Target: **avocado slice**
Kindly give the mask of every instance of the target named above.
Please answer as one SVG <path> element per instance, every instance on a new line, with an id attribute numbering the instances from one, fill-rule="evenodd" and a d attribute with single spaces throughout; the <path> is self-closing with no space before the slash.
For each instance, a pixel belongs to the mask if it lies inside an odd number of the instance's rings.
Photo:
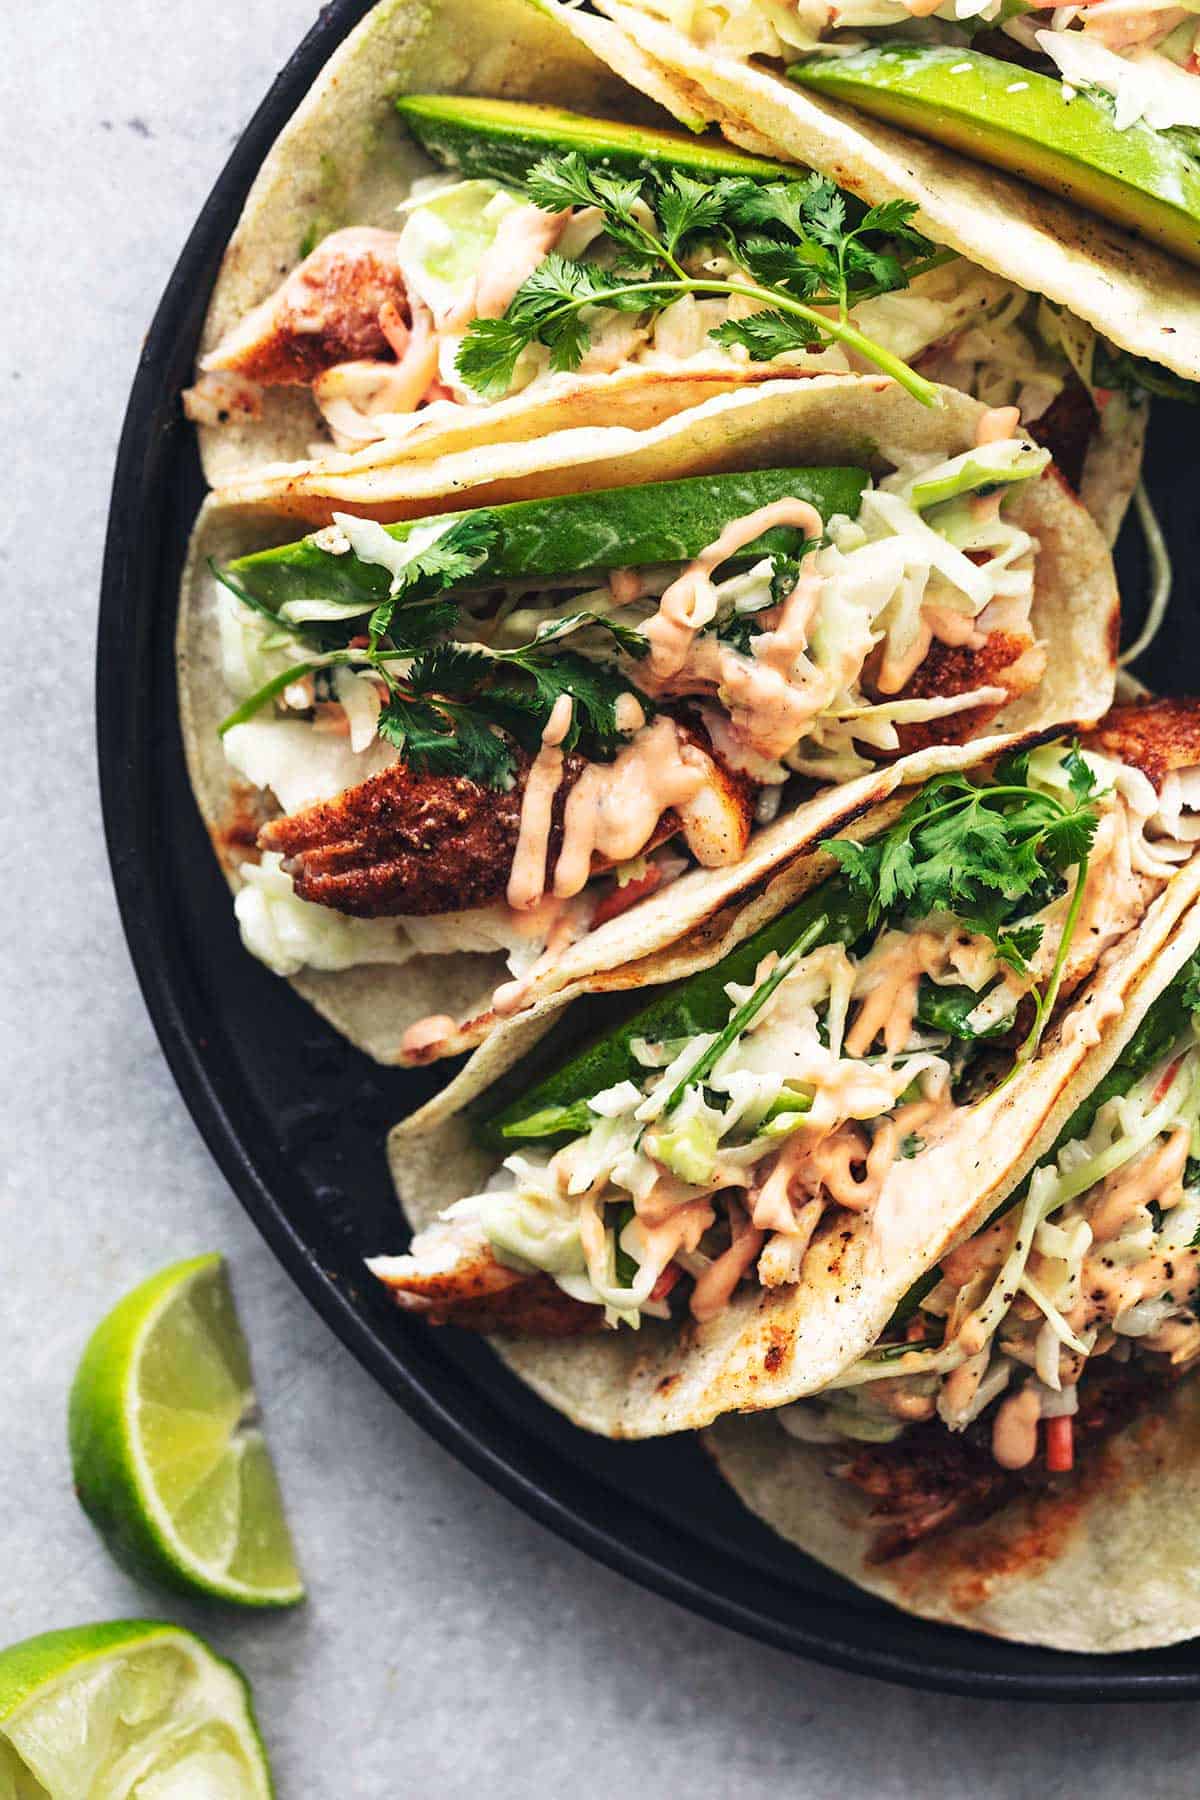
<path id="1" fill-rule="evenodd" d="M 730 1006 L 726 984 L 751 982 L 761 959 L 772 951 L 782 954 L 814 923 L 824 917 L 821 943 L 854 944 L 868 927 L 868 901 L 852 891 L 845 876 L 829 878 L 776 920 L 769 922 L 712 967 L 700 971 L 661 992 L 616 1029 L 587 1046 L 489 1118 L 479 1119 L 475 1128 L 479 1141 L 492 1147 L 511 1149 L 516 1144 L 587 1129 L 594 1120 L 587 1114 L 586 1101 L 615 1084 L 645 1074 L 630 1048 L 635 1038 L 655 1042 L 719 1031 L 728 1021 Z"/>
<path id="2" fill-rule="evenodd" d="M 1139 122 L 1119 131 L 1102 103 L 1083 92 L 1067 101 L 1061 81 L 968 49 L 898 43 L 835 59 L 810 61 L 789 67 L 788 79 L 994 166 L 1002 167 L 1107 218 L 1193 264 L 1200 265 L 1200 168 L 1175 141 Z"/>
<path id="3" fill-rule="evenodd" d="M 794 165 L 761 159 L 731 149 L 719 138 L 628 125 L 589 117 L 549 106 L 464 96 L 414 94 L 400 97 L 395 104 L 407 128 L 433 159 L 469 178 L 488 178 L 519 187 L 532 166 L 548 153 L 579 152 L 589 165 L 627 176 L 641 174 L 651 166 L 710 180 L 739 176 L 763 181 L 802 178 L 806 172 Z"/>
<path id="4" fill-rule="evenodd" d="M 513 582 L 584 576 L 618 567 L 642 567 L 689 560 L 717 538 L 726 524 L 784 496 L 808 500 L 826 521 L 836 513 L 856 517 L 868 475 L 864 468 L 833 467 L 812 469 L 780 468 L 698 477 L 504 504 L 484 509 L 500 528 L 486 563 L 471 580 L 476 589 Z M 382 599 L 391 581 L 386 569 L 348 554 L 326 552 L 311 538 L 243 557 L 230 564 L 230 572 L 253 598 L 276 610 L 289 599 Z M 742 552 L 739 561 L 750 562 L 772 551 L 796 553 L 802 534 L 791 528 L 775 528 Z M 388 534 L 400 542 L 430 518 L 387 526 Z M 447 522 L 466 515 L 442 515 Z"/>

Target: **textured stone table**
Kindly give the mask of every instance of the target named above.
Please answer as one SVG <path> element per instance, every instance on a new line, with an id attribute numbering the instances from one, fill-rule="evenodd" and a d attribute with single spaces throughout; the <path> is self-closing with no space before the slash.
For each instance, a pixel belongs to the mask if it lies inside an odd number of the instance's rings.
<path id="1" fill-rule="evenodd" d="M 313 1598 L 299 1616 L 263 1621 L 178 1612 L 244 1665 L 254 1684 L 285 1800 L 650 1795 L 666 1800 L 790 1793 L 807 1796 L 1127 1796 L 1156 1800 L 1196 1793 L 1200 1718 L 1191 1707 L 1044 1710 L 931 1699 L 806 1666 L 696 1620 L 627 1584 L 529 1522 L 424 1438 L 365 1376 L 291 1287 L 218 1175 L 179 1100 L 145 1018 L 116 919 L 103 852 L 93 769 L 91 681 L 93 617 L 113 448 L 140 337 L 182 239 L 243 122 L 313 14 L 312 0 L 42 0 L 6 9 L 1 111 L 5 181 L 0 287 L 6 459 L 0 532 L 5 618 L 3 907 L 4 1183 L 1 1247 L 5 1322 L 0 1473 L 0 1641 L 87 1619 L 163 1609 L 112 1566 L 72 1500 L 63 1441 L 65 1387 L 92 1322 L 132 1283 L 174 1257 L 215 1246 L 228 1252 Z"/>

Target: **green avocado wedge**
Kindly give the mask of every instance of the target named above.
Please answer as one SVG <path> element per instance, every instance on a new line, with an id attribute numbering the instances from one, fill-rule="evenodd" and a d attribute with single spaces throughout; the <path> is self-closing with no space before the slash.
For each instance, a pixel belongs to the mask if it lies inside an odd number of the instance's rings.
<path id="1" fill-rule="evenodd" d="M 739 153 L 716 139 L 593 118 L 548 106 L 465 96 L 415 94 L 400 97 L 395 104 L 407 129 L 433 159 L 469 178 L 489 178 L 519 187 L 533 165 L 547 154 L 577 152 L 591 166 L 629 177 L 656 167 L 710 180 L 737 176 L 758 180 L 795 179 L 804 173 L 793 164 L 775 162 Z"/>
<path id="2" fill-rule="evenodd" d="M 760 960 L 770 952 L 785 953 L 809 926 L 824 916 L 821 942 L 853 945 L 867 930 L 869 900 L 851 892 L 847 879 L 837 875 L 819 885 L 791 909 L 756 932 L 713 967 L 700 971 L 657 996 L 619 1027 L 589 1045 L 490 1118 L 479 1121 L 476 1134 L 484 1144 L 501 1149 L 525 1142 L 588 1129 L 587 1100 L 621 1081 L 644 1074 L 630 1047 L 636 1038 L 656 1042 L 722 1030 L 731 1009 L 725 985 L 749 983 Z"/>
<path id="3" fill-rule="evenodd" d="M 826 521 L 837 513 L 856 518 L 869 474 L 859 467 L 781 468 L 699 477 L 504 504 L 485 510 L 499 529 L 485 563 L 471 579 L 472 589 L 596 574 L 618 567 L 644 567 L 690 560 L 719 536 L 726 523 L 785 497 L 809 501 Z M 229 572 L 254 599 L 276 612 L 288 599 L 380 600 L 389 592 L 389 571 L 350 554 L 326 552 L 311 536 L 296 543 L 246 556 L 232 563 Z M 751 562 L 770 552 L 796 553 L 803 534 L 792 528 L 774 528 L 741 553 L 738 561 Z M 434 521 L 421 518 L 385 528 L 398 542 Z M 467 514 L 445 514 L 441 521 L 450 524 Z"/>
<path id="4" fill-rule="evenodd" d="M 1069 100 L 1061 81 L 971 50 L 901 43 L 862 51 L 842 59 L 814 60 L 789 67 L 789 80 L 988 164 L 1006 169 L 1103 216 L 1193 264 L 1200 265 L 1200 166 L 1172 139 L 1138 122 L 1120 131 L 1102 102 L 1083 93 Z"/>

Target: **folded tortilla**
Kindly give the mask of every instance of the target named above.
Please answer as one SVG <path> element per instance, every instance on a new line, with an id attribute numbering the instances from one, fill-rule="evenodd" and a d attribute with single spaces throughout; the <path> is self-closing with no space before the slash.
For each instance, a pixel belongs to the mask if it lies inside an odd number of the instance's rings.
<path id="1" fill-rule="evenodd" d="M 398 95 L 416 90 L 539 102 L 636 124 L 672 123 L 651 64 L 636 59 L 648 103 L 613 70 L 626 56 L 618 34 L 603 21 L 592 21 L 578 34 L 525 0 L 444 0 L 427 7 L 410 0 L 381 0 L 339 48 L 276 141 L 256 179 L 222 262 L 201 338 L 201 359 L 302 260 L 305 243 L 345 226 L 396 227 L 396 210 L 416 179 L 430 175 L 433 164 L 405 133 L 393 103 Z M 218 488 L 248 467 L 305 461 L 321 421 L 306 389 L 268 389 L 260 420 L 232 419 L 200 429 L 201 456 L 209 484 Z M 635 397 L 617 393 L 612 402 L 621 423 L 650 423 L 670 409 L 661 401 L 644 414 Z M 447 449 L 477 441 L 480 421 L 448 427 Z M 538 436 L 552 422 L 544 401 L 530 422 L 529 435 Z M 511 405 L 500 421 L 498 439 L 520 435 Z M 420 460 L 441 452 L 418 437 L 405 448 Z M 612 39 L 613 56 L 605 63 L 587 45 Z M 583 406 L 579 423 L 586 426 L 597 419 L 594 399 Z M 686 406 L 707 393 L 702 384 L 679 401 Z"/>
<path id="2" fill-rule="evenodd" d="M 256 181 L 223 261 L 204 329 L 201 358 L 278 286 L 316 237 L 347 226 L 397 228 L 396 208 L 434 166 L 405 133 L 393 103 L 397 95 L 414 90 L 554 104 L 631 125 L 699 123 L 687 86 L 607 20 L 571 9 L 541 8 L 524 0 L 442 0 L 423 8 L 408 0 L 381 0 L 336 54 L 275 144 Z M 403 516 L 410 474 L 443 456 L 483 446 L 528 442 L 567 428 L 646 428 L 733 388 L 786 379 L 811 380 L 802 368 L 715 358 L 691 357 L 668 369 L 629 364 L 610 373 L 562 374 L 551 383 L 488 405 L 421 414 L 403 436 L 354 451 L 318 450 L 325 429 L 307 388 L 275 387 L 263 391 L 261 418 L 230 418 L 200 427 L 201 453 L 209 483 L 240 503 L 257 503 L 315 524 L 326 524 L 334 507 L 349 505 L 388 521 Z M 1117 394 L 1093 426 L 1079 479 L 1080 493 L 1110 542 L 1114 539 L 1140 470 L 1147 409 Z"/>
<path id="3" fill-rule="evenodd" d="M 891 1563 L 869 1563 L 868 1502 L 828 1473 L 829 1452 L 791 1440 L 771 1417 L 726 1418 L 706 1432 L 703 1444 L 747 1507 L 787 1541 L 858 1586 L 922 1617 L 995 1636 L 1064 1651 L 1109 1654 L 1167 1646 L 1200 1633 L 1200 1567 L 1194 1551 L 1194 1498 L 1200 1474 L 1200 1383 L 1193 1378 L 1106 1443 L 1097 1462 L 1053 1490 L 1029 1496 L 981 1523 L 931 1538 L 928 1544 Z"/>
<path id="4" fill-rule="evenodd" d="M 672 105 L 678 118 L 694 128 L 715 123 L 737 145 L 758 154 L 784 156 L 812 166 L 872 205 L 896 198 L 917 203 L 917 228 L 978 264 L 1058 303 L 1124 350 L 1163 365 L 1188 380 L 1200 379 L 1200 272 L 1049 193 L 876 121 L 791 84 L 765 66 L 694 44 L 681 30 L 619 0 L 598 0 L 601 10 L 625 33 L 629 46 L 618 62 L 608 46 L 604 52 L 628 79 Z M 553 0 L 537 0 L 544 9 L 585 31 L 582 14 Z"/>
<path id="5" fill-rule="evenodd" d="M 403 502 L 409 516 L 503 501 L 754 467 L 864 463 L 877 471 L 925 451 L 949 457 L 973 445 L 980 405 L 948 390 L 943 408 L 927 409 L 882 377 L 825 377 L 734 392 L 643 432 L 619 428 L 559 432 L 533 443 L 477 448 L 411 471 Z M 526 1011 L 498 1026 L 505 1043 L 547 1024 L 573 996 L 624 983 L 623 967 L 704 932 L 732 901 L 754 894 L 802 849 L 934 764 L 923 753 L 823 792 L 754 833 L 743 861 L 725 868 L 696 869 L 574 943 L 532 982 Z M 1039 541 L 1031 624 L 1050 650 L 1044 678 L 994 722 L 994 732 L 1095 721 L 1112 699 L 1119 612 L 1112 565 L 1098 530 L 1051 467 L 1012 498 L 1006 514 Z M 189 770 L 197 800 L 234 888 L 263 816 L 262 797 L 239 782 L 226 762 L 216 728 L 231 704 L 222 679 L 216 611 L 218 588 L 208 564 L 294 537 L 294 523 L 266 512 L 209 501 L 197 524 L 183 581 L 178 629 L 179 687 Z M 458 954 L 414 958 L 398 968 L 372 964 L 338 973 L 303 972 L 295 981 L 300 992 L 355 1043 L 380 1060 L 393 1060 L 406 1027 L 430 1013 L 451 1013 L 463 1023 L 443 1053 L 472 1049 L 498 1030 L 490 996 L 504 975 L 499 957 Z"/>
<path id="6" fill-rule="evenodd" d="M 646 1437 L 701 1427 L 732 1411 L 766 1411 L 819 1391 L 873 1344 L 912 1285 L 950 1246 L 976 1231 L 1048 1149 L 1081 1100 L 1106 1073 L 1150 1006 L 1195 946 L 1199 932 L 1200 856 L 1191 856 L 1168 881 L 1130 933 L 1102 958 L 1095 973 L 1062 1008 L 1031 1061 L 981 1100 L 963 1109 L 953 1128 L 913 1159 L 893 1161 L 870 1213 L 846 1213 L 843 1227 L 813 1240 L 795 1286 L 742 1287 L 716 1316 L 684 1328 L 644 1320 L 638 1331 L 613 1330 L 568 1341 L 496 1339 L 499 1354 L 536 1392 L 582 1427 L 611 1437 Z M 513 1058 L 495 1038 L 454 1083 L 391 1135 L 392 1173 L 409 1223 L 418 1231 L 461 1197 L 479 1192 L 497 1164 L 496 1151 L 481 1144 L 465 1106 Z M 808 852 L 781 867 L 752 901 L 711 923 L 709 933 L 619 972 L 622 984 L 648 986 L 711 966 L 759 925 L 783 912 L 831 872 L 829 854 Z M 984 759 L 994 745 L 927 753 L 919 778 Z M 853 835 L 867 840 L 892 822 L 900 803 L 895 798 L 859 820 Z M 856 816 L 851 806 L 827 821 L 833 835 Z"/>
<path id="7" fill-rule="evenodd" d="M 880 1561 L 871 1554 L 879 1527 L 869 1499 L 830 1470 L 854 1455 L 853 1448 L 799 1442 L 769 1417 L 721 1419 L 706 1435 L 704 1444 L 747 1506 L 789 1542 L 863 1588 L 921 1616 L 1006 1638 L 1072 1651 L 1114 1653 L 1172 1644 L 1200 1632 L 1200 1572 L 1192 1540 L 1193 1496 L 1200 1473 L 1200 1384 L 1193 1372 L 1094 1448 L 1069 1475 L 1021 1494 L 981 1521 L 941 1528 L 913 1547 Z M 1144 971 L 1129 990 L 1130 1008 L 1087 1070 L 1074 1080 L 1070 1111 L 1102 1078 L 1151 1005 L 1200 945 L 1200 908 L 1190 903 L 1167 933 L 1147 919 L 1160 948 L 1151 960 L 1129 947 Z M 1196 889 L 1194 870 L 1188 870 L 1176 898 Z"/>

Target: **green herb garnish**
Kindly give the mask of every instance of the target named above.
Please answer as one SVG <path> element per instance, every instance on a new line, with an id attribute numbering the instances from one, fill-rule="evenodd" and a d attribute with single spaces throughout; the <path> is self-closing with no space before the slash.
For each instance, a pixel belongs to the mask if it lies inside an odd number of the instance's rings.
<path id="1" fill-rule="evenodd" d="M 745 1002 L 731 1013 L 725 1026 L 694 1065 L 680 1080 L 669 1097 L 659 1116 L 665 1119 L 681 1102 L 689 1088 L 700 1086 L 716 1066 L 726 1051 L 748 1027 L 795 965 L 808 949 L 819 942 L 829 922 L 825 914 L 811 921 L 762 982 L 757 985 Z"/>
<path id="2" fill-rule="evenodd" d="M 814 173 L 801 180 L 760 183 L 741 176 L 706 185 L 678 171 L 667 177 L 654 169 L 635 179 L 592 169 L 578 152 L 546 156 L 530 170 L 524 186 L 531 202 L 546 212 L 595 207 L 603 214 L 604 234 L 618 249 L 609 266 L 549 254 L 521 285 L 502 318 L 473 320 L 458 355 L 457 370 L 464 382 L 488 399 L 500 398 L 510 389 L 521 352 L 536 342 L 548 347 L 553 371 L 577 369 L 591 340 L 591 310 L 657 313 L 685 294 L 748 299 L 763 309 L 715 328 L 709 335 L 723 346 L 742 346 L 754 362 L 770 361 L 781 354 L 836 342 L 864 357 L 927 405 L 939 405 L 938 388 L 848 323 L 848 312 L 858 302 L 907 286 L 912 278 L 951 259 L 910 226 L 915 204 L 892 201 L 851 216 L 846 198 L 832 182 Z M 700 278 L 689 273 L 682 260 L 689 251 L 714 240 L 738 266 L 736 275 Z"/>
<path id="3" fill-rule="evenodd" d="M 1023 975 L 1042 938 L 1042 926 L 1020 918 L 1048 901 L 1057 885 L 1074 870 L 1074 888 L 1053 969 L 1042 990 L 1034 989 L 1035 1019 L 1014 1063 L 1014 1071 L 1033 1055 L 1056 999 L 1085 889 L 1090 848 L 1100 819 L 1093 804 L 1095 781 L 1085 759 L 1072 747 L 1062 761 L 1068 777 L 1069 800 L 1028 785 L 1028 752 L 1002 757 L 990 782 L 956 771 L 933 778 L 881 836 L 865 844 L 830 839 L 822 845 L 845 871 L 853 890 L 869 901 L 868 920 L 873 926 L 889 914 L 907 912 L 918 918 L 945 911 L 960 920 L 966 930 L 991 940 L 997 959 Z"/>
<path id="4" fill-rule="evenodd" d="M 445 592 L 464 583 L 481 568 L 498 535 L 494 518 L 486 511 L 466 515 L 421 549 L 392 578 L 390 592 L 380 601 L 347 608 L 342 619 L 291 620 L 273 612 L 230 575 L 213 565 L 215 575 L 246 605 L 314 653 L 267 682 L 221 722 L 221 734 L 251 718 L 294 683 L 320 670 L 342 666 L 376 674 L 387 690 L 376 729 L 418 772 L 463 776 L 495 789 L 510 786 L 516 771 L 516 747 L 533 753 L 560 694 L 572 697 L 572 718 L 562 746 L 610 759 L 624 740 L 616 721 L 617 701 L 634 690 L 618 669 L 559 648 L 560 639 L 582 628 L 603 629 L 625 655 L 638 660 L 649 652 L 644 635 L 593 613 L 580 611 L 553 622 L 530 644 L 499 652 L 463 643 L 431 641 L 457 624 L 461 609 Z M 643 717 L 653 712 L 650 702 L 636 694 Z"/>

